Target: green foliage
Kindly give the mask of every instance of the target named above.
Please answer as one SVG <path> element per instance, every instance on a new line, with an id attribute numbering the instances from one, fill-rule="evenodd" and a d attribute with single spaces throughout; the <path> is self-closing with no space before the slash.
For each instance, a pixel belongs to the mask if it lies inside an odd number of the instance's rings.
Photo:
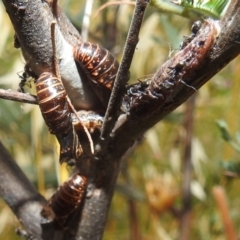
<path id="1" fill-rule="evenodd" d="M 206 16 L 210 16 L 216 18 L 218 18 L 223 14 L 227 7 L 230 0 L 172 0 L 171 2 L 178 5 L 191 9 L 202 14 Z"/>
<path id="2" fill-rule="evenodd" d="M 222 137 L 239 155 L 240 151 L 240 145 L 239 132 L 236 132 L 236 136 L 235 139 L 233 138 L 229 132 L 228 126 L 226 122 L 222 120 L 218 120 L 216 121 L 220 131 L 221 131 Z M 227 162 L 226 160 L 221 162 L 222 168 L 224 169 L 225 173 L 225 175 L 232 177 L 239 177 L 240 175 L 240 160 L 239 156 L 235 159 L 227 159 Z"/>
<path id="3" fill-rule="evenodd" d="M 229 132 L 228 127 L 228 126 L 226 122 L 222 120 L 218 120 L 216 121 L 219 128 L 221 132 L 222 136 L 223 139 L 239 153 L 240 153 L 240 143 L 239 134 L 240 134 L 238 131 L 236 134 L 236 139 L 235 141 Z"/>

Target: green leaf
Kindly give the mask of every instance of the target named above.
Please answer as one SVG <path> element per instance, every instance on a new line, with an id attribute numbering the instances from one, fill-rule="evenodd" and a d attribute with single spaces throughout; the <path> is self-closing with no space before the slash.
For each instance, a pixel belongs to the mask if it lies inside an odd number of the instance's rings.
<path id="1" fill-rule="evenodd" d="M 220 18 L 221 16 L 225 11 L 230 1 L 228 0 L 171 0 L 171 2 L 177 5 L 179 5 L 187 8 L 192 9 L 204 15 L 209 16 L 216 18 Z"/>
<path id="2" fill-rule="evenodd" d="M 145 201 L 146 199 L 145 195 L 140 191 L 136 189 L 132 186 L 127 184 L 122 184 L 118 183 L 116 186 L 115 190 L 116 190 L 126 196 L 130 199 L 133 199 L 139 201 Z"/>
<path id="3" fill-rule="evenodd" d="M 222 120 L 217 120 L 216 122 L 221 132 L 223 139 L 228 142 L 228 143 L 233 149 L 239 153 L 240 153 L 240 145 L 235 141 L 233 139 L 231 135 L 228 130 L 228 126 L 226 122 Z"/>
<path id="4" fill-rule="evenodd" d="M 152 0 L 150 3 L 150 5 L 158 9 L 158 11 L 165 13 L 170 13 L 180 15 L 180 16 L 188 18 L 194 20 L 198 19 L 200 17 L 198 13 L 190 10 L 191 9 L 186 9 L 182 7 L 175 4 L 175 5 L 172 4 L 168 1 L 170 0 Z"/>
<path id="5" fill-rule="evenodd" d="M 217 120 L 216 122 L 221 132 L 223 139 L 228 142 L 231 141 L 232 141 L 232 137 L 229 132 L 228 130 L 228 126 L 226 122 L 223 120 Z"/>
<path id="6" fill-rule="evenodd" d="M 222 168 L 226 171 L 231 173 L 235 175 L 240 175 L 240 162 L 230 161 L 222 161 L 221 164 Z"/>

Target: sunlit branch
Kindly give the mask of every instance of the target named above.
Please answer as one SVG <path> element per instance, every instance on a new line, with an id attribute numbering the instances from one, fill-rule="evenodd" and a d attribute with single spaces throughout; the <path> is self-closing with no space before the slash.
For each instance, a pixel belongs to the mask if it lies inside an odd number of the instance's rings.
<path id="1" fill-rule="evenodd" d="M 20 102 L 32 104 L 38 104 L 36 96 L 31 95 L 28 93 L 23 93 L 11 90 L 0 89 L 0 98 L 8 100 Z"/>

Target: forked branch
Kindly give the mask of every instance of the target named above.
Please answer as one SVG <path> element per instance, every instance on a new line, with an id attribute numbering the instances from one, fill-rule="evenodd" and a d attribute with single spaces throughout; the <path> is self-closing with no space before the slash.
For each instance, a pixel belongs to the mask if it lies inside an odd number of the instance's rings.
<path id="1" fill-rule="evenodd" d="M 129 79 L 129 71 L 132 60 L 138 40 L 139 33 L 143 19 L 144 14 L 147 6 L 150 0 L 137 0 L 136 2 L 135 9 L 130 27 L 126 41 L 125 47 L 124 48 L 123 55 L 117 74 L 109 102 L 104 121 L 101 133 L 101 138 L 103 139 L 108 138 L 113 127 L 120 113 L 120 108 L 125 89 L 126 84 Z"/>

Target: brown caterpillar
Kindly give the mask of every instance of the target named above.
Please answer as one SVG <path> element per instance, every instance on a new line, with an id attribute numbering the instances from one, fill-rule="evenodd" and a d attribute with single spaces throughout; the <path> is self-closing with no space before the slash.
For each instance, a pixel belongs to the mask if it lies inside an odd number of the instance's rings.
<path id="1" fill-rule="evenodd" d="M 68 216 L 76 210 L 80 204 L 84 195 L 86 188 L 87 182 L 87 178 L 83 176 L 82 176 L 78 173 L 73 174 L 68 180 L 64 182 L 62 186 L 60 186 L 56 193 L 52 196 L 48 202 L 47 206 L 45 206 L 41 212 L 41 215 L 46 219 L 50 221 L 55 221 L 60 225 L 64 225 L 64 223 Z"/>
<path id="2" fill-rule="evenodd" d="M 118 62 L 112 54 L 112 53 L 96 44 L 88 42 L 81 42 L 79 45 L 75 46 L 73 52 L 74 58 L 79 64 L 81 68 L 87 76 L 92 82 L 93 88 L 97 87 L 96 92 L 100 99 L 105 103 L 108 99 L 113 86 L 114 80 L 115 80 L 119 65 Z M 101 93 L 100 89 L 103 90 L 103 89 L 108 90 L 109 94 Z M 108 96 L 102 96 L 106 94 Z"/>
<path id="3" fill-rule="evenodd" d="M 46 73 L 41 74 L 39 78 L 37 79 L 36 84 L 36 90 L 40 108 L 44 119 L 48 127 L 49 127 L 50 133 L 55 134 L 66 134 L 70 130 L 71 126 L 70 113 L 70 109 L 67 101 L 66 100 L 66 92 L 60 80 L 56 77 L 50 73 Z"/>
<path id="4" fill-rule="evenodd" d="M 69 159 L 73 159 L 80 156 L 82 152 L 82 149 L 80 144 L 76 133 L 73 127 L 71 117 L 71 109 L 68 101 L 66 92 L 61 80 L 54 76 L 53 74 L 44 72 L 39 77 L 36 82 L 36 90 L 40 108 L 44 119 L 49 129 L 50 133 L 56 135 L 60 144 L 60 163 L 65 161 L 69 161 Z"/>

